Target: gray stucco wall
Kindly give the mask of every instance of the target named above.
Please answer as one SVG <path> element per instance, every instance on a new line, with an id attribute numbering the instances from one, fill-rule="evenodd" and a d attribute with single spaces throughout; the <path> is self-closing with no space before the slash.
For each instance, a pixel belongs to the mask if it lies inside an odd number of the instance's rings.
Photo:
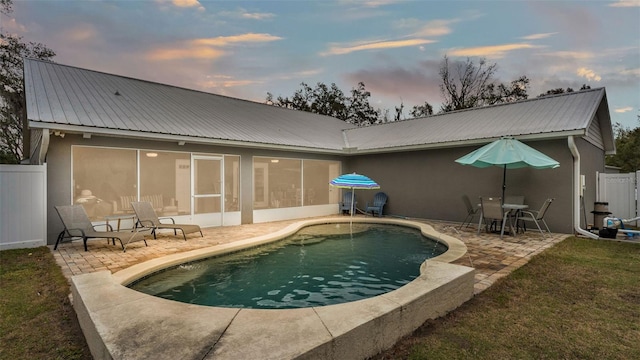
<path id="1" fill-rule="evenodd" d="M 175 142 L 168 142 L 96 136 L 86 139 L 76 134 L 66 134 L 64 138 L 52 135 L 47 156 L 48 174 L 48 188 L 47 234 L 48 244 L 54 244 L 57 236 L 63 228 L 62 224 L 53 207 L 57 205 L 71 205 L 71 145 L 95 146 L 166 151 L 194 152 L 208 154 L 240 155 L 241 224 L 253 223 L 253 156 L 315 159 L 341 161 L 343 157 L 318 154 L 230 147 L 192 144 L 179 145 Z"/>
<path id="2" fill-rule="evenodd" d="M 462 221 L 466 215 L 466 209 L 460 197 L 466 193 L 474 203 L 480 196 L 501 196 L 503 169 L 496 167 L 482 169 L 458 164 L 453 161 L 481 146 L 393 153 L 352 157 L 347 160 L 347 170 L 365 174 L 377 181 L 389 196 L 385 214 L 455 221 Z M 556 199 L 548 211 L 546 219 L 552 231 L 564 233 L 573 233 L 572 218 L 572 183 L 573 161 L 566 139 L 545 141 L 527 142 L 526 143 L 560 162 L 560 168 L 538 170 L 530 168 L 507 170 L 507 184 L 506 195 L 524 195 L 526 203 L 533 209 L 539 208 L 547 197 L 552 197 Z M 357 191 L 359 208 L 371 200 L 375 191 Z M 585 166 L 583 174 L 596 171 Z M 578 141 L 583 148 L 584 141 Z"/>
<path id="3" fill-rule="evenodd" d="M 581 161 L 580 168 L 580 173 L 585 176 L 586 188 L 584 194 L 584 202 L 581 206 L 580 215 L 581 228 L 586 228 L 588 224 L 593 224 L 594 215 L 590 212 L 594 210 L 594 202 L 596 201 L 597 185 L 597 172 L 601 173 L 605 172 L 605 154 L 601 149 L 583 139 L 576 139 L 576 145 L 580 154 Z M 587 224 L 584 220 L 586 214 Z"/>
<path id="4" fill-rule="evenodd" d="M 241 223 L 253 223 L 253 156 L 266 156 L 343 161 L 343 173 L 354 171 L 372 177 L 390 197 L 384 214 L 452 221 L 462 221 L 467 214 L 460 196 L 466 193 L 474 203 L 481 196 L 501 196 L 502 168 L 494 167 L 481 169 L 457 164 L 454 160 L 478 148 L 479 146 L 355 156 L 345 157 L 293 152 L 188 144 L 181 146 L 176 143 L 94 136 L 88 140 L 79 135 L 68 134 L 63 138 L 52 136 L 47 157 L 48 171 L 48 243 L 52 245 L 63 226 L 52 206 L 71 204 L 71 145 L 103 146 L 138 149 L 145 149 L 241 155 Z M 573 233 L 573 205 L 572 201 L 573 161 L 566 139 L 525 142 L 560 162 L 560 168 L 539 170 L 528 168 L 507 170 L 507 195 L 524 195 L 526 203 L 533 209 L 539 208 L 548 196 L 556 199 L 545 218 L 553 232 Z M 584 228 L 585 210 L 588 223 L 592 223 L 594 217 L 591 213 L 596 194 L 596 172 L 604 172 L 604 152 L 583 139 L 577 138 L 576 143 L 581 155 L 581 174 L 585 175 L 587 186 L 584 199 L 585 208 L 581 210 L 580 219 Z M 375 190 L 357 190 L 358 207 L 365 208 L 366 202 L 372 200 Z"/>

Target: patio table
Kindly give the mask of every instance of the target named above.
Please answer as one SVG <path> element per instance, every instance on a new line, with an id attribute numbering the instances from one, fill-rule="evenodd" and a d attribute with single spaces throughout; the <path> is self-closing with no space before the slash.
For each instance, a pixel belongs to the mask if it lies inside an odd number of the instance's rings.
<path id="1" fill-rule="evenodd" d="M 116 221 L 116 231 L 120 231 L 121 227 L 122 220 L 132 219 L 132 227 L 129 229 L 134 230 L 135 228 L 135 214 L 131 213 L 133 214 L 110 215 L 104 216 L 105 222 L 108 228 L 110 220 L 111 221 Z"/>
<path id="2" fill-rule="evenodd" d="M 502 205 L 503 209 L 508 211 L 504 211 L 504 215 L 502 223 L 501 236 L 502 237 L 504 226 L 511 211 L 515 211 L 516 225 L 517 226 L 518 217 L 521 211 L 530 207 L 524 204 L 510 204 L 506 203 Z M 483 210 L 481 204 L 478 205 L 481 211 L 478 226 L 478 233 L 479 235 L 483 220 Z M 513 223 L 510 221 L 509 225 L 512 236 L 515 236 L 515 232 L 513 230 Z"/>

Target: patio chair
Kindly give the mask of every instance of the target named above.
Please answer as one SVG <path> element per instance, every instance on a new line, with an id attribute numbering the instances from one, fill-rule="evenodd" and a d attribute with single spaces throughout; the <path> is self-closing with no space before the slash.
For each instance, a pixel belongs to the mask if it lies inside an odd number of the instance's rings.
<path id="1" fill-rule="evenodd" d="M 541 234 L 545 237 L 545 234 L 540 226 L 541 222 L 545 227 L 547 232 L 550 233 L 549 227 L 544 219 L 544 217 L 550 205 L 555 199 L 553 198 L 547 198 L 539 210 L 522 210 L 518 218 L 519 221 L 527 221 L 534 222 Z"/>
<path id="2" fill-rule="evenodd" d="M 202 237 L 203 235 L 200 226 L 195 224 L 176 224 L 174 219 L 171 217 L 167 217 L 159 218 L 156 213 L 151 202 L 145 201 L 138 202 L 131 202 L 131 204 L 137 217 L 137 225 L 151 229 L 154 239 L 156 239 L 156 233 L 158 229 L 172 229 L 177 237 L 177 229 L 181 230 L 185 241 L 187 240 L 186 235 L 192 233 L 199 232 Z M 161 220 L 168 220 L 172 223 L 162 223 Z"/>
<path id="3" fill-rule="evenodd" d="M 467 215 L 465 219 L 462 223 L 459 228 L 460 229 L 466 224 L 467 228 L 469 226 L 480 209 L 473 206 L 468 196 L 465 194 L 466 195 L 462 195 L 462 199 L 465 205 L 467 211 Z"/>
<path id="4" fill-rule="evenodd" d="M 131 242 L 142 240 L 147 245 L 146 240 L 143 234 L 137 231 L 112 231 L 112 227 L 108 224 L 98 226 L 106 226 L 109 231 L 97 231 L 91 222 L 83 206 L 81 205 L 68 205 L 64 206 L 55 206 L 55 209 L 63 223 L 64 229 L 58 236 L 54 248 L 56 250 L 60 242 L 65 238 L 82 238 L 85 251 L 88 251 L 87 243 L 88 239 L 99 238 L 106 238 L 108 243 L 110 238 L 115 246 L 115 239 L 119 240 L 122 246 L 124 252 L 126 252 L 126 246 Z"/>
<path id="5" fill-rule="evenodd" d="M 374 195 L 373 203 L 370 205 L 367 201 L 365 213 L 369 213 L 371 211 L 373 217 L 377 211 L 379 217 L 382 217 L 383 209 L 384 205 L 385 205 L 388 198 L 387 194 L 383 192 L 379 192 Z"/>
<path id="6" fill-rule="evenodd" d="M 483 221 L 485 221 L 485 225 L 487 232 L 490 232 L 493 227 L 497 231 L 498 224 L 500 224 L 500 238 L 502 238 L 504 234 L 504 229 L 507 222 L 506 215 L 502 206 L 502 200 L 500 197 L 494 198 L 490 197 L 486 198 L 480 197 L 480 201 Z M 509 223 L 510 230 L 513 235 L 510 223 Z M 478 228 L 478 233 L 480 230 Z"/>
<path id="7" fill-rule="evenodd" d="M 344 214 L 345 210 L 349 215 L 353 212 L 355 212 L 355 208 L 357 203 L 356 199 L 353 195 L 351 191 L 348 191 L 343 193 L 343 200 L 340 204 L 340 209 L 342 214 L 343 213 Z M 353 204 L 352 202 L 353 199 Z"/>
<path id="8" fill-rule="evenodd" d="M 525 196 L 517 195 L 511 195 L 505 196 L 504 203 L 505 204 L 525 205 Z M 509 210 L 507 216 L 511 222 L 515 219 L 516 231 L 517 233 L 521 227 L 521 222 L 517 220 L 520 214 L 520 210 L 515 210 L 511 209 L 513 210 Z M 522 222 L 523 233 L 526 228 Z"/>

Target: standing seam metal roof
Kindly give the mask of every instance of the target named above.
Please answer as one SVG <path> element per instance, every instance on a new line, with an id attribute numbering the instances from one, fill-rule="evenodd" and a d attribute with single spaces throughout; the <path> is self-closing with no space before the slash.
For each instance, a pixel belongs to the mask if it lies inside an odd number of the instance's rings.
<path id="1" fill-rule="evenodd" d="M 119 133 L 157 135 L 165 138 L 175 136 L 214 141 L 231 141 L 256 146 L 261 144 L 324 151 L 342 152 L 344 148 L 352 148 L 351 152 L 371 152 L 488 140 L 505 136 L 545 138 L 555 134 L 571 132 L 584 135 L 602 102 L 606 102 L 605 89 L 601 88 L 532 99 L 518 102 L 451 112 L 428 117 L 357 128 L 341 120 L 326 116 L 304 112 L 167 85 L 32 59 L 25 59 L 24 66 L 27 117 L 31 126 L 53 129 L 70 127 L 81 132 L 97 131 Z M 610 118 L 600 119 L 610 126 Z"/>

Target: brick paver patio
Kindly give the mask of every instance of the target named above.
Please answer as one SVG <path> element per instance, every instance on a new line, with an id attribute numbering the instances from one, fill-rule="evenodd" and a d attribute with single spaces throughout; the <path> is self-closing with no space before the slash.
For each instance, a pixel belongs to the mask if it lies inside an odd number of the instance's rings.
<path id="1" fill-rule="evenodd" d="M 166 255 L 247 239 L 277 231 L 297 221 L 297 220 L 202 229 L 205 237 L 200 237 L 198 233 L 188 235 L 186 242 L 182 237 L 165 234 L 159 235 L 157 240 L 148 236 L 146 248 L 143 242 L 130 243 L 125 253 L 117 242 L 113 245 L 104 240 L 89 240 L 89 251 L 85 252 L 81 241 L 59 244 L 57 251 L 50 246 L 56 260 L 66 277 L 103 270 L 108 270 L 113 273 L 139 263 Z M 506 235 L 501 240 L 498 234 L 480 232 L 478 235 L 474 226 L 458 229 L 459 224 L 411 218 L 411 220 L 423 222 L 433 226 L 437 231 L 456 237 L 465 243 L 468 248 L 468 253 L 453 263 L 475 268 L 475 294 L 482 292 L 497 280 L 528 262 L 532 257 L 566 238 L 568 234 L 551 234 L 544 237 L 537 231 L 529 231 L 514 237 Z"/>

